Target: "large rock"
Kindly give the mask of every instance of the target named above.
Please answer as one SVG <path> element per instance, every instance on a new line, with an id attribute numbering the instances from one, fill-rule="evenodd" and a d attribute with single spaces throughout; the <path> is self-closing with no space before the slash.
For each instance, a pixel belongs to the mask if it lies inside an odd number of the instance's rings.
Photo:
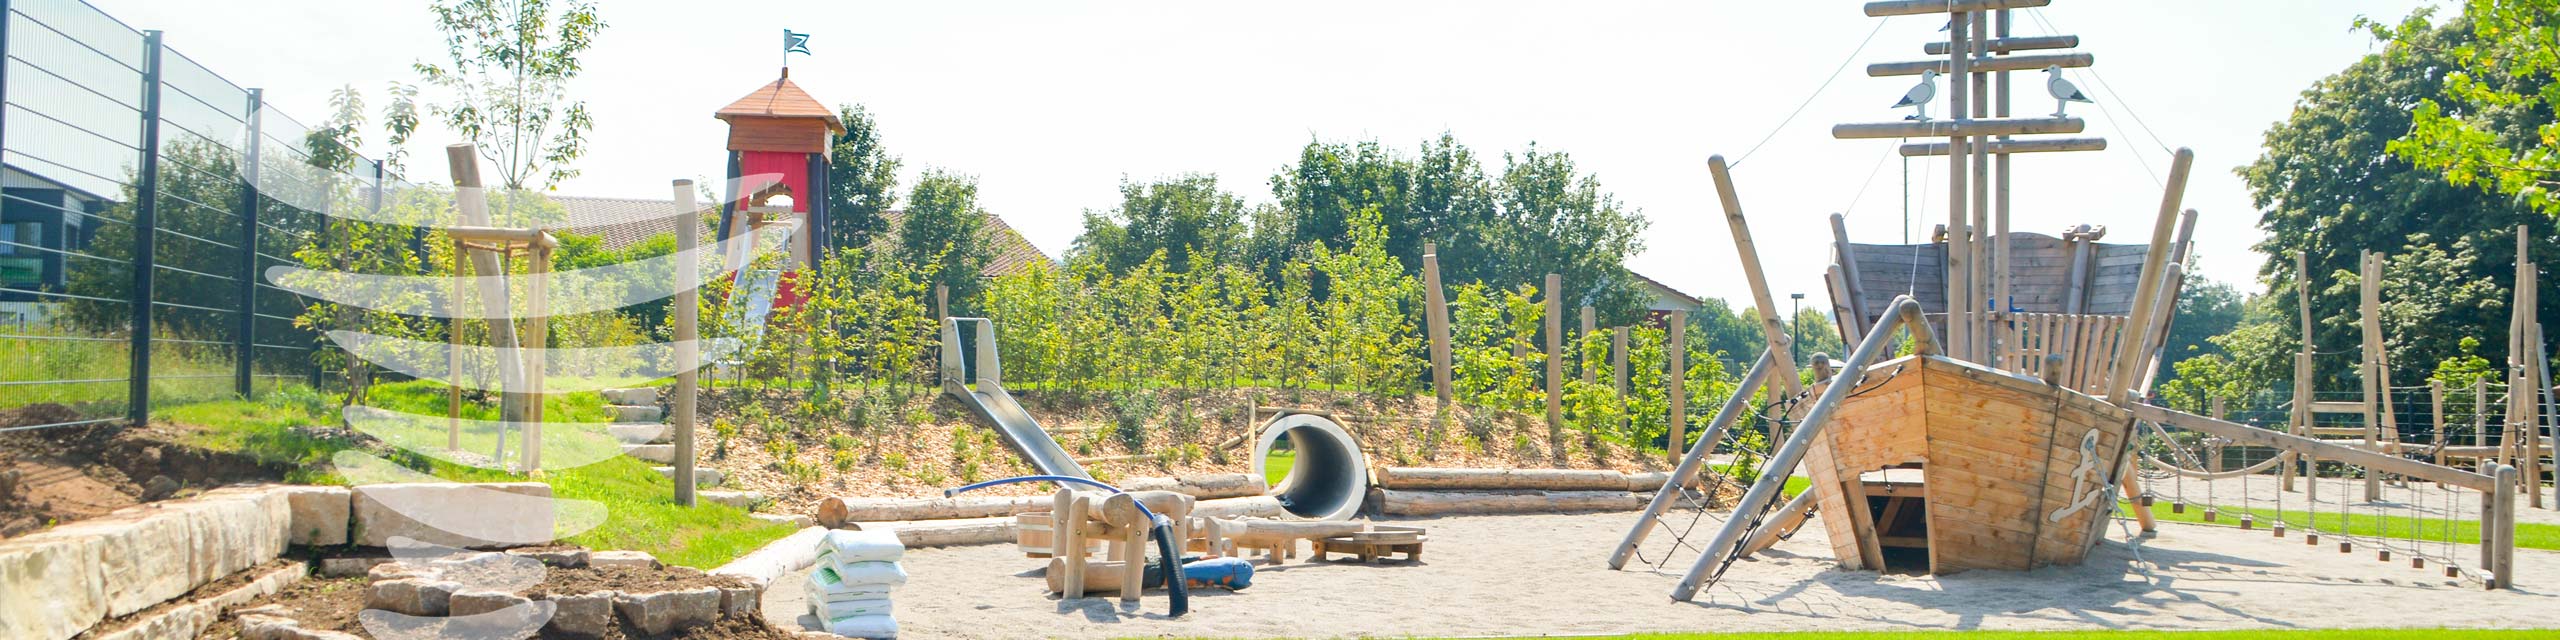
<path id="1" fill-rule="evenodd" d="M 576 568 L 588 566 L 590 552 L 584 549 L 570 548 L 562 549 L 510 549 L 506 553 L 532 559 L 551 567 Z"/>
<path id="2" fill-rule="evenodd" d="M 347 558 L 328 558 L 320 560 L 319 575 L 326 578 L 344 578 L 368 575 L 376 567 L 392 562 L 392 558 L 380 557 L 349 557 Z"/>
<path id="3" fill-rule="evenodd" d="M 547 484 L 528 482 L 511 483 L 421 483 L 365 485 L 354 488 L 352 501 L 357 544 L 386 548 L 395 536 L 435 545 L 478 548 L 543 544 L 552 541 L 558 509 Z"/>
<path id="4" fill-rule="evenodd" d="M 0 619 L 11 623 L 0 629 L 0 636 L 11 639 L 58 640 L 78 634 L 106 617 L 107 603 L 101 566 L 94 561 L 105 542 L 95 537 L 54 537 L 33 536 L 0 543 L 0 595 Z"/>
<path id="5" fill-rule="evenodd" d="M 616 607 L 624 621 L 637 631 L 650 635 L 661 635 L 673 630 L 711 623 L 719 617 L 722 600 L 722 592 L 713 586 L 693 589 L 642 594 L 619 594 L 615 601 Z"/>
<path id="6" fill-rule="evenodd" d="M 577 595 L 554 596 L 549 599 L 557 607 L 545 630 L 578 637 L 602 637 L 612 630 L 614 622 L 614 599 L 619 594 L 609 591 Z"/>
<path id="7" fill-rule="evenodd" d="M 763 493 L 752 491 L 697 491 L 696 495 L 699 500 L 733 507 L 745 510 L 752 510 L 758 505 L 765 503 L 767 499 Z"/>
<path id="8" fill-rule="evenodd" d="M 347 543 L 351 519 L 351 491 L 344 487 L 308 486 L 295 486 L 279 489 L 285 494 L 291 514 L 289 534 L 289 543 L 297 545 L 320 546 L 342 545 Z"/>
<path id="9" fill-rule="evenodd" d="M 372 583 L 369 587 L 365 599 L 365 608 L 383 610 L 410 616 L 443 616 L 449 614 L 452 595 L 461 587 L 458 583 L 414 578 L 406 578 Z"/>

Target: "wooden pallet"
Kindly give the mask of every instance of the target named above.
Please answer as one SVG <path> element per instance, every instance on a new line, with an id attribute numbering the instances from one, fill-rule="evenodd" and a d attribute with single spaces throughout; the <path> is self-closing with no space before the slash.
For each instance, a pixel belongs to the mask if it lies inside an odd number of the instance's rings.
<path id="1" fill-rule="evenodd" d="M 1375 525 L 1371 530 L 1348 535 L 1319 538 L 1311 541 L 1313 560 L 1326 561 L 1328 554 L 1337 553 L 1356 556 L 1364 563 L 1373 563 L 1392 554 L 1403 554 L 1403 562 L 1419 562 L 1424 544 L 1428 539 L 1423 528 Z"/>

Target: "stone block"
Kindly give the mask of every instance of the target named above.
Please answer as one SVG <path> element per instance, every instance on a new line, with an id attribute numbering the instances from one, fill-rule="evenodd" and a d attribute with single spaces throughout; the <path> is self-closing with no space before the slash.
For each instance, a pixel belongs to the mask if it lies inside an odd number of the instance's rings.
<path id="1" fill-rule="evenodd" d="M 529 599 L 523 596 L 497 591 L 464 591 L 453 594 L 449 600 L 448 612 L 452 616 L 468 616 L 499 611 L 528 603 Z"/>
<path id="2" fill-rule="evenodd" d="M 658 464 L 672 464 L 677 456 L 673 444 L 626 444 L 621 447 L 625 455 Z"/>
<path id="3" fill-rule="evenodd" d="M 664 409 L 651 403 L 651 405 L 610 405 L 606 408 L 613 416 L 613 422 L 624 423 L 638 422 L 642 423 L 659 422 L 664 418 Z"/>
<path id="4" fill-rule="evenodd" d="M 595 567 L 623 567 L 647 569 L 657 568 L 661 565 L 651 554 L 637 551 L 595 551 L 588 554 L 588 565 Z"/>
<path id="5" fill-rule="evenodd" d="M 354 558 L 328 558 L 320 560 L 319 573 L 323 578 L 345 578 L 370 575 L 375 567 L 392 562 L 392 558 L 376 557 L 358 557 Z"/>
<path id="6" fill-rule="evenodd" d="M 616 423 L 607 426 L 608 433 L 618 441 L 625 444 L 665 444 L 671 438 L 674 426 L 661 423 Z"/>
<path id="7" fill-rule="evenodd" d="M 750 510 L 767 501 L 766 496 L 760 492 L 750 491 L 697 491 L 696 497 L 700 500 L 734 507 L 744 510 Z"/>
<path id="8" fill-rule="evenodd" d="M 550 600 L 555 606 L 555 612 L 545 630 L 578 637 L 600 637 L 610 633 L 614 624 L 614 600 L 618 593 L 607 591 L 579 595 L 553 596 Z"/>
<path id="9" fill-rule="evenodd" d="M 653 405 L 659 403 L 660 389 L 656 387 L 641 387 L 636 388 L 606 389 L 601 391 L 607 402 L 616 405 Z"/>
<path id="10" fill-rule="evenodd" d="M 0 599 L 0 619 L 9 621 L 7 637 L 51 640 L 72 637 L 106 617 L 107 601 L 101 567 L 94 561 L 105 542 L 93 537 L 49 537 L 41 534 L 0 543 L 0 594 L 13 594 Z M 16 594 L 42 594 L 37 597 Z"/>
<path id="11" fill-rule="evenodd" d="M 552 567 L 569 568 L 584 567 L 588 565 L 590 552 L 584 549 L 569 548 L 570 549 L 511 549 L 506 552 L 515 556 L 530 558 Z"/>
<path id="12" fill-rule="evenodd" d="M 721 600 L 720 613 L 721 617 L 741 619 L 753 618 L 760 615 L 762 587 L 750 585 L 739 587 L 720 587 Z"/>
<path id="13" fill-rule="evenodd" d="M 615 600 L 616 608 L 631 631 L 652 635 L 660 635 L 676 630 L 715 622 L 720 614 L 722 595 L 719 589 L 711 587 L 641 594 L 619 594 Z"/>
<path id="14" fill-rule="evenodd" d="M 545 544 L 552 540 L 559 509 L 547 484 L 522 482 L 518 483 L 421 483 L 364 485 L 354 488 L 352 498 L 356 544 L 386 548 L 393 537 L 404 537 L 434 545 L 477 548 Z"/>
<path id="15" fill-rule="evenodd" d="M 288 540 L 291 544 L 313 546 L 343 545 L 347 543 L 351 519 L 351 491 L 345 487 L 309 486 L 296 486 L 280 489 L 286 496 L 291 516 Z"/>

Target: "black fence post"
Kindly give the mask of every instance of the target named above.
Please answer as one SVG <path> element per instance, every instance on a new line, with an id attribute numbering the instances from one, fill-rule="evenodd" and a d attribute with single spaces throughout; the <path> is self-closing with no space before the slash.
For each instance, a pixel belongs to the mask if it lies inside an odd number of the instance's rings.
<path id="1" fill-rule="evenodd" d="M 129 370 L 128 419 L 134 425 L 147 424 L 150 412 L 150 382 L 153 323 L 152 309 L 155 254 L 161 93 L 162 32 L 148 29 L 144 32 L 145 66 L 142 75 L 144 86 L 140 116 L 142 121 L 142 145 L 135 196 L 134 232 L 135 238 L 134 254 L 130 266 L 132 271 L 131 312 L 131 357 Z"/>
<path id="2" fill-rule="evenodd" d="M 260 168 L 262 89 L 252 87 L 248 91 L 246 121 L 246 144 L 243 149 L 242 182 L 238 206 L 243 225 L 239 302 L 241 310 L 236 334 L 237 354 L 234 373 L 236 391 L 244 399 L 254 394 L 253 363 L 255 355 L 255 331 L 257 316 L 258 249 L 261 236 L 258 201 L 258 184 Z"/>

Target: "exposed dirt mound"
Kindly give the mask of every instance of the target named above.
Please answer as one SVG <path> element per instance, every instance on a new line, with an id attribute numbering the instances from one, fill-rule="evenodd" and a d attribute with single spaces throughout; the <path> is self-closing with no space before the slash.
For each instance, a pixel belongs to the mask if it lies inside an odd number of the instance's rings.
<path id="1" fill-rule="evenodd" d="M 243 456 L 213 452 L 177 443 L 167 424 L 138 429 L 111 423 L 0 433 L 0 538 L 13 537 L 72 520 L 94 517 L 134 504 L 190 495 L 202 490 L 236 482 L 282 479 L 285 470 Z M 0 428 L 77 421 L 81 414 L 61 405 L 41 404 L 0 411 Z"/>

